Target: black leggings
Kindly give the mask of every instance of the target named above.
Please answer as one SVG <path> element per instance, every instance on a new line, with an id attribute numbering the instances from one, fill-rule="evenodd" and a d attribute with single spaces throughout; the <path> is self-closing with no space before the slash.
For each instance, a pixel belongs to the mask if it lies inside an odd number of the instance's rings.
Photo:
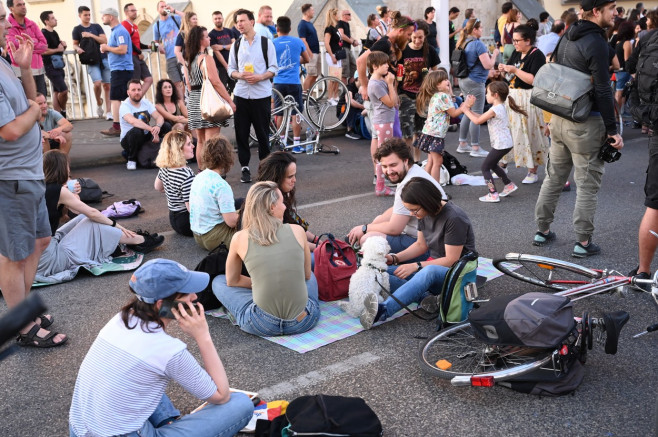
<path id="1" fill-rule="evenodd" d="M 491 190 L 495 191 L 495 186 L 493 183 L 492 170 L 503 182 L 505 186 L 512 183 L 507 174 L 498 164 L 498 163 L 506 154 L 512 150 L 512 148 L 504 149 L 500 150 L 491 148 L 489 153 L 485 158 L 481 168 L 482 174 L 490 189 Z"/>
<path id="2" fill-rule="evenodd" d="M 169 211 L 169 217 L 170 223 L 173 229 L 178 233 L 185 236 L 191 237 L 193 234 L 190 228 L 189 212 L 186 210 L 182 211 L 176 212 Z"/>

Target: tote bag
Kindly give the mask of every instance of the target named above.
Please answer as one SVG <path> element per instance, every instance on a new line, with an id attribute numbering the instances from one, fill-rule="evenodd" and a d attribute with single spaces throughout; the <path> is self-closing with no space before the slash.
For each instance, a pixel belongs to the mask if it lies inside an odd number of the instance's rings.
<path id="1" fill-rule="evenodd" d="M 229 104 L 218 94 L 208 77 L 207 67 L 204 58 L 202 62 L 204 66 L 204 78 L 201 90 L 200 108 L 202 118 L 210 122 L 217 123 L 224 121 L 233 116 L 233 111 Z"/>

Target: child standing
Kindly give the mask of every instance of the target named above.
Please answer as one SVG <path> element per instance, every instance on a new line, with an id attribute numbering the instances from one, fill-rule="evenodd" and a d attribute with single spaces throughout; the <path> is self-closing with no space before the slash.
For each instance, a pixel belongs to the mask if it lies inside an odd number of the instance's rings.
<path id="1" fill-rule="evenodd" d="M 373 149 L 374 141 L 371 144 L 371 157 L 386 140 L 393 137 L 393 128 L 395 120 L 395 107 L 397 103 L 397 97 L 395 80 L 395 76 L 389 72 L 389 56 L 382 52 L 376 51 L 369 54 L 367 58 L 367 65 L 371 76 L 368 86 L 368 94 L 373 110 L 372 123 L 373 129 L 377 135 L 377 140 L 376 147 Z M 378 196 L 391 196 L 395 195 L 395 191 L 386 186 L 382 170 L 380 164 L 373 159 L 373 163 L 375 167 L 376 180 L 375 193 Z"/>
<path id="2" fill-rule="evenodd" d="M 470 94 L 466 99 L 466 101 L 462 106 L 464 114 L 474 123 L 478 125 L 488 121 L 488 126 L 492 150 L 483 162 L 481 169 L 489 190 L 488 194 L 478 199 L 483 202 L 500 202 L 499 197 L 505 197 L 518 189 L 498 163 L 513 147 L 513 140 L 511 134 L 507 112 L 504 103 L 508 97 L 509 89 L 507 83 L 500 81 L 490 82 L 486 89 L 486 101 L 493 106 L 483 114 L 479 115 L 472 112 L 471 108 L 475 102 L 476 98 Z M 492 171 L 501 178 L 505 186 L 503 191 L 499 194 L 496 190 L 492 175 Z M 509 106 L 514 111 L 527 116 L 526 112 L 519 108 L 513 99 L 509 96 Z"/>
<path id="3" fill-rule="evenodd" d="M 428 154 L 428 158 L 425 170 L 438 182 L 440 182 L 440 172 L 443 161 L 444 140 L 449 127 L 451 117 L 457 117 L 463 113 L 462 109 L 455 108 L 452 100 L 449 76 L 445 70 L 441 69 L 429 72 L 423 81 L 417 96 L 416 105 L 418 113 L 427 117 L 420 136 L 414 141 L 413 146 Z"/>

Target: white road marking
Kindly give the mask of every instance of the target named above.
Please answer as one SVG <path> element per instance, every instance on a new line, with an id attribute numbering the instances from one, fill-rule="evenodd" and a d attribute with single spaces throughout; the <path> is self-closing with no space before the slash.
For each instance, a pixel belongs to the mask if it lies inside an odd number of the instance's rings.
<path id="1" fill-rule="evenodd" d="M 365 352 L 342 361 L 308 373 L 299 376 L 293 379 L 279 383 L 269 387 L 262 388 L 258 391 L 260 399 L 278 399 L 282 398 L 286 395 L 323 382 L 329 379 L 354 370 L 359 367 L 363 367 L 379 360 L 381 357 L 368 352 Z"/>
<path id="2" fill-rule="evenodd" d="M 373 192 L 365 193 L 327 200 L 299 206 L 298 205 L 297 210 L 301 210 L 321 206 L 347 201 L 361 198 L 371 196 L 373 195 Z"/>

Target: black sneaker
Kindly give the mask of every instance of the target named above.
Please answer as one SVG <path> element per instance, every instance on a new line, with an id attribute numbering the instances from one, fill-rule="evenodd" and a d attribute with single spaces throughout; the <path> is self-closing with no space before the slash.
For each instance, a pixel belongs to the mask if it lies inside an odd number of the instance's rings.
<path id="1" fill-rule="evenodd" d="M 537 231 L 533 239 L 532 245 L 541 247 L 548 244 L 556 239 L 556 234 L 550 230 L 547 235 L 540 231 Z"/>
<path id="2" fill-rule="evenodd" d="M 638 267 L 629 272 L 628 276 L 637 279 L 648 280 L 652 279 L 650 273 L 644 272 L 638 272 Z M 638 283 L 633 285 L 647 292 L 651 292 L 651 284 L 643 283 Z"/>
<path id="3" fill-rule="evenodd" d="M 144 237 L 144 242 L 139 244 L 133 245 L 126 245 L 130 248 L 136 252 L 139 252 L 143 254 L 146 254 L 152 251 L 163 243 L 165 238 L 157 234 L 151 234 L 147 232 L 137 231 L 136 233 Z"/>
<path id="4" fill-rule="evenodd" d="M 573 257 L 580 258 L 584 258 L 590 256 L 596 255 L 600 253 L 600 247 L 592 242 L 590 237 L 587 245 L 582 245 L 579 241 L 575 245 L 572 254 Z"/>
<path id="5" fill-rule="evenodd" d="M 345 135 L 347 138 L 355 140 L 360 140 L 362 137 L 354 132 L 350 131 L 348 131 Z"/>
<path id="6" fill-rule="evenodd" d="M 241 181 L 243 183 L 250 183 L 253 181 L 252 180 L 249 168 L 245 168 L 242 170 L 240 182 Z"/>

